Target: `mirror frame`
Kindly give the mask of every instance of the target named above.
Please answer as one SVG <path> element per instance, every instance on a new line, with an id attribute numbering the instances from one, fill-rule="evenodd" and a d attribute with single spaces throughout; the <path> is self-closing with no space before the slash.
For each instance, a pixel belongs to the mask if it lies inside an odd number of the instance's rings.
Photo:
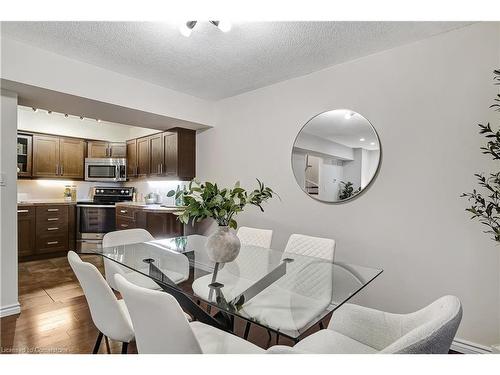
<path id="1" fill-rule="evenodd" d="M 327 110 L 319 113 L 310 118 L 304 125 L 302 125 L 294 138 L 291 149 L 290 160 L 290 165 L 294 179 L 296 184 L 299 188 L 305 195 L 318 202 L 335 205 L 340 204 L 344 204 L 352 201 L 363 195 L 371 187 L 378 176 L 382 165 L 383 157 L 382 144 L 378 133 L 376 129 L 370 121 L 363 115 L 359 112 L 351 109 L 343 108 L 339 108 L 337 109 Z M 373 176 L 367 185 L 359 193 L 348 198 L 344 200 L 334 201 L 328 201 L 317 198 L 309 194 L 300 187 L 297 178 L 294 171 L 293 164 L 293 149 L 296 143 L 297 139 L 302 131 L 312 120 L 321 115 L 328 112 L 337 111 L 337 110 L 344 111 L 349 111 L 354 112 L 359 115 L 363 117 L 368 123 L 371 127 L 373 131 L 376 136 L 379 146 L 379 152 L 380 152 L 378 165 Z"/>

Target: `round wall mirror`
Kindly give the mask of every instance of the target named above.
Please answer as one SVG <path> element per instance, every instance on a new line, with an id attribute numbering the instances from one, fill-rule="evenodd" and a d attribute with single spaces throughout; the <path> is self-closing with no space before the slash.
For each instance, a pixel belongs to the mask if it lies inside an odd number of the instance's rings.
<path id="1" fill-rule="evenodd" d="M 379 138 L 374 128 L 367 119 L 355 111 L 342 109 L 322 113 L 314 117 L 304 125 L 295 140 L 292 152 L 292 167 L 297 183 L 306 194 L 313 198 L 321 201 L 335 203 L 344 202 L 354 198 L 370 185 L 378 170 L 381 157 Z"/>

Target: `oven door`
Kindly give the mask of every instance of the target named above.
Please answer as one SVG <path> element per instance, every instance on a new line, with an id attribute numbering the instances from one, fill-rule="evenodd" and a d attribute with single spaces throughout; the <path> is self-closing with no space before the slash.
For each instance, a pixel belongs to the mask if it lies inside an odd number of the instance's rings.
<path id="1" fill-rule="evenodd" d="M 77 225 L 78 233 L 77 240 L 89 240 L 100 241 L 106 233 L 114 231 L 116 230 L 115 221 L 115 205 L 87 205 L 83 204 L 81 205 L 77 205 Z"/>

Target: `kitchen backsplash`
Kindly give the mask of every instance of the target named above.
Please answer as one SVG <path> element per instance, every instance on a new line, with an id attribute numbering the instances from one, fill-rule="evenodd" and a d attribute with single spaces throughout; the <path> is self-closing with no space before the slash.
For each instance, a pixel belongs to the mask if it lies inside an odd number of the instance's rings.
<path id="1" fill-rule="evenodd" d="M 77 200 L 86 200 L 91 198 L 91 188 L 95 186 L 127 186 L 134 187 L 136 191 L 138 201 L 146 195 L 151 192 L 160 194 L 163 203 L 170 204 L 174 204 L 174 199 L 165 197 L 169 190 L 175 190 L 179 185 L 181 189 L 189 182 L 171 181 L 137 181 L 120 184 L 97 182 L 58 180 L 20 180 L 17 181 L 18 195 L 18 201 L 36 200 L 45 199 L 59 199 L 63 198 L 63 193 L 66 185 L 75 185 L 77 189 Z"/>

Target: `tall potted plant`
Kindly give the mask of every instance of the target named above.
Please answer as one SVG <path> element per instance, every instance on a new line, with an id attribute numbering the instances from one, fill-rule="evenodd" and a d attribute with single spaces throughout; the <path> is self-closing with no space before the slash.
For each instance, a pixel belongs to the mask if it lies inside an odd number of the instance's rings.
<path id="1" fill-rule="evenodd" d="M 473 189 L 472 193 L 463 193 L 461 197 L 465 197 L 471 202 L 471 206 L 466 209 L 471 215 L 471 219 L 476 219 L 487 228 L 484 232 L 490 234 L 495 242 L 500 242 L 500 171 L 491 173 L 487 176 L 481 173 L 475 174 L 481 190 Z M 490 155 L 495 160 L 500 160 L 500 128 L 493 130 L 489 122 L 485 125 L 481 124 L 478 125 L 480 129 L 479 133 L 486 137 L 487 143 L 481 149 L 483 154 Z M 489 107 L 496 111 L 500 111 L 500 93 L 493 101 L 496 101 Z M 500 85 L 500 70 L 494 70 L 494 85 Z"/>
<path id="2" fill-rule="evenodd" d="M 255 205 L 264 213 L 262 204 L 277 194 L 270 188 L 265 186 L 261 181 L 257 179 L 258 187 L 251 192 L 247 192 L 237 181 L 233 188 L 221 188 L 215 183 L 210 182 L 200 183 L 194 180 L 189 183 L 187 190 L 169 191 L 167 196 L 183 200 L 184 208 L 177 214 L 179 220 L 186 225 L 191 220 L 193 224 L 207 218 L 213 218 L 219 226 L 216 232 L 209 236 L 206 245 L 209 257 L 213 262 L 224 263 L 233 261 L 239 253 L 241 244 L 238 238 L 230 229 L 236 229 L 238 225 L 234 217 L 242 211 L 246 205 Z"/>

